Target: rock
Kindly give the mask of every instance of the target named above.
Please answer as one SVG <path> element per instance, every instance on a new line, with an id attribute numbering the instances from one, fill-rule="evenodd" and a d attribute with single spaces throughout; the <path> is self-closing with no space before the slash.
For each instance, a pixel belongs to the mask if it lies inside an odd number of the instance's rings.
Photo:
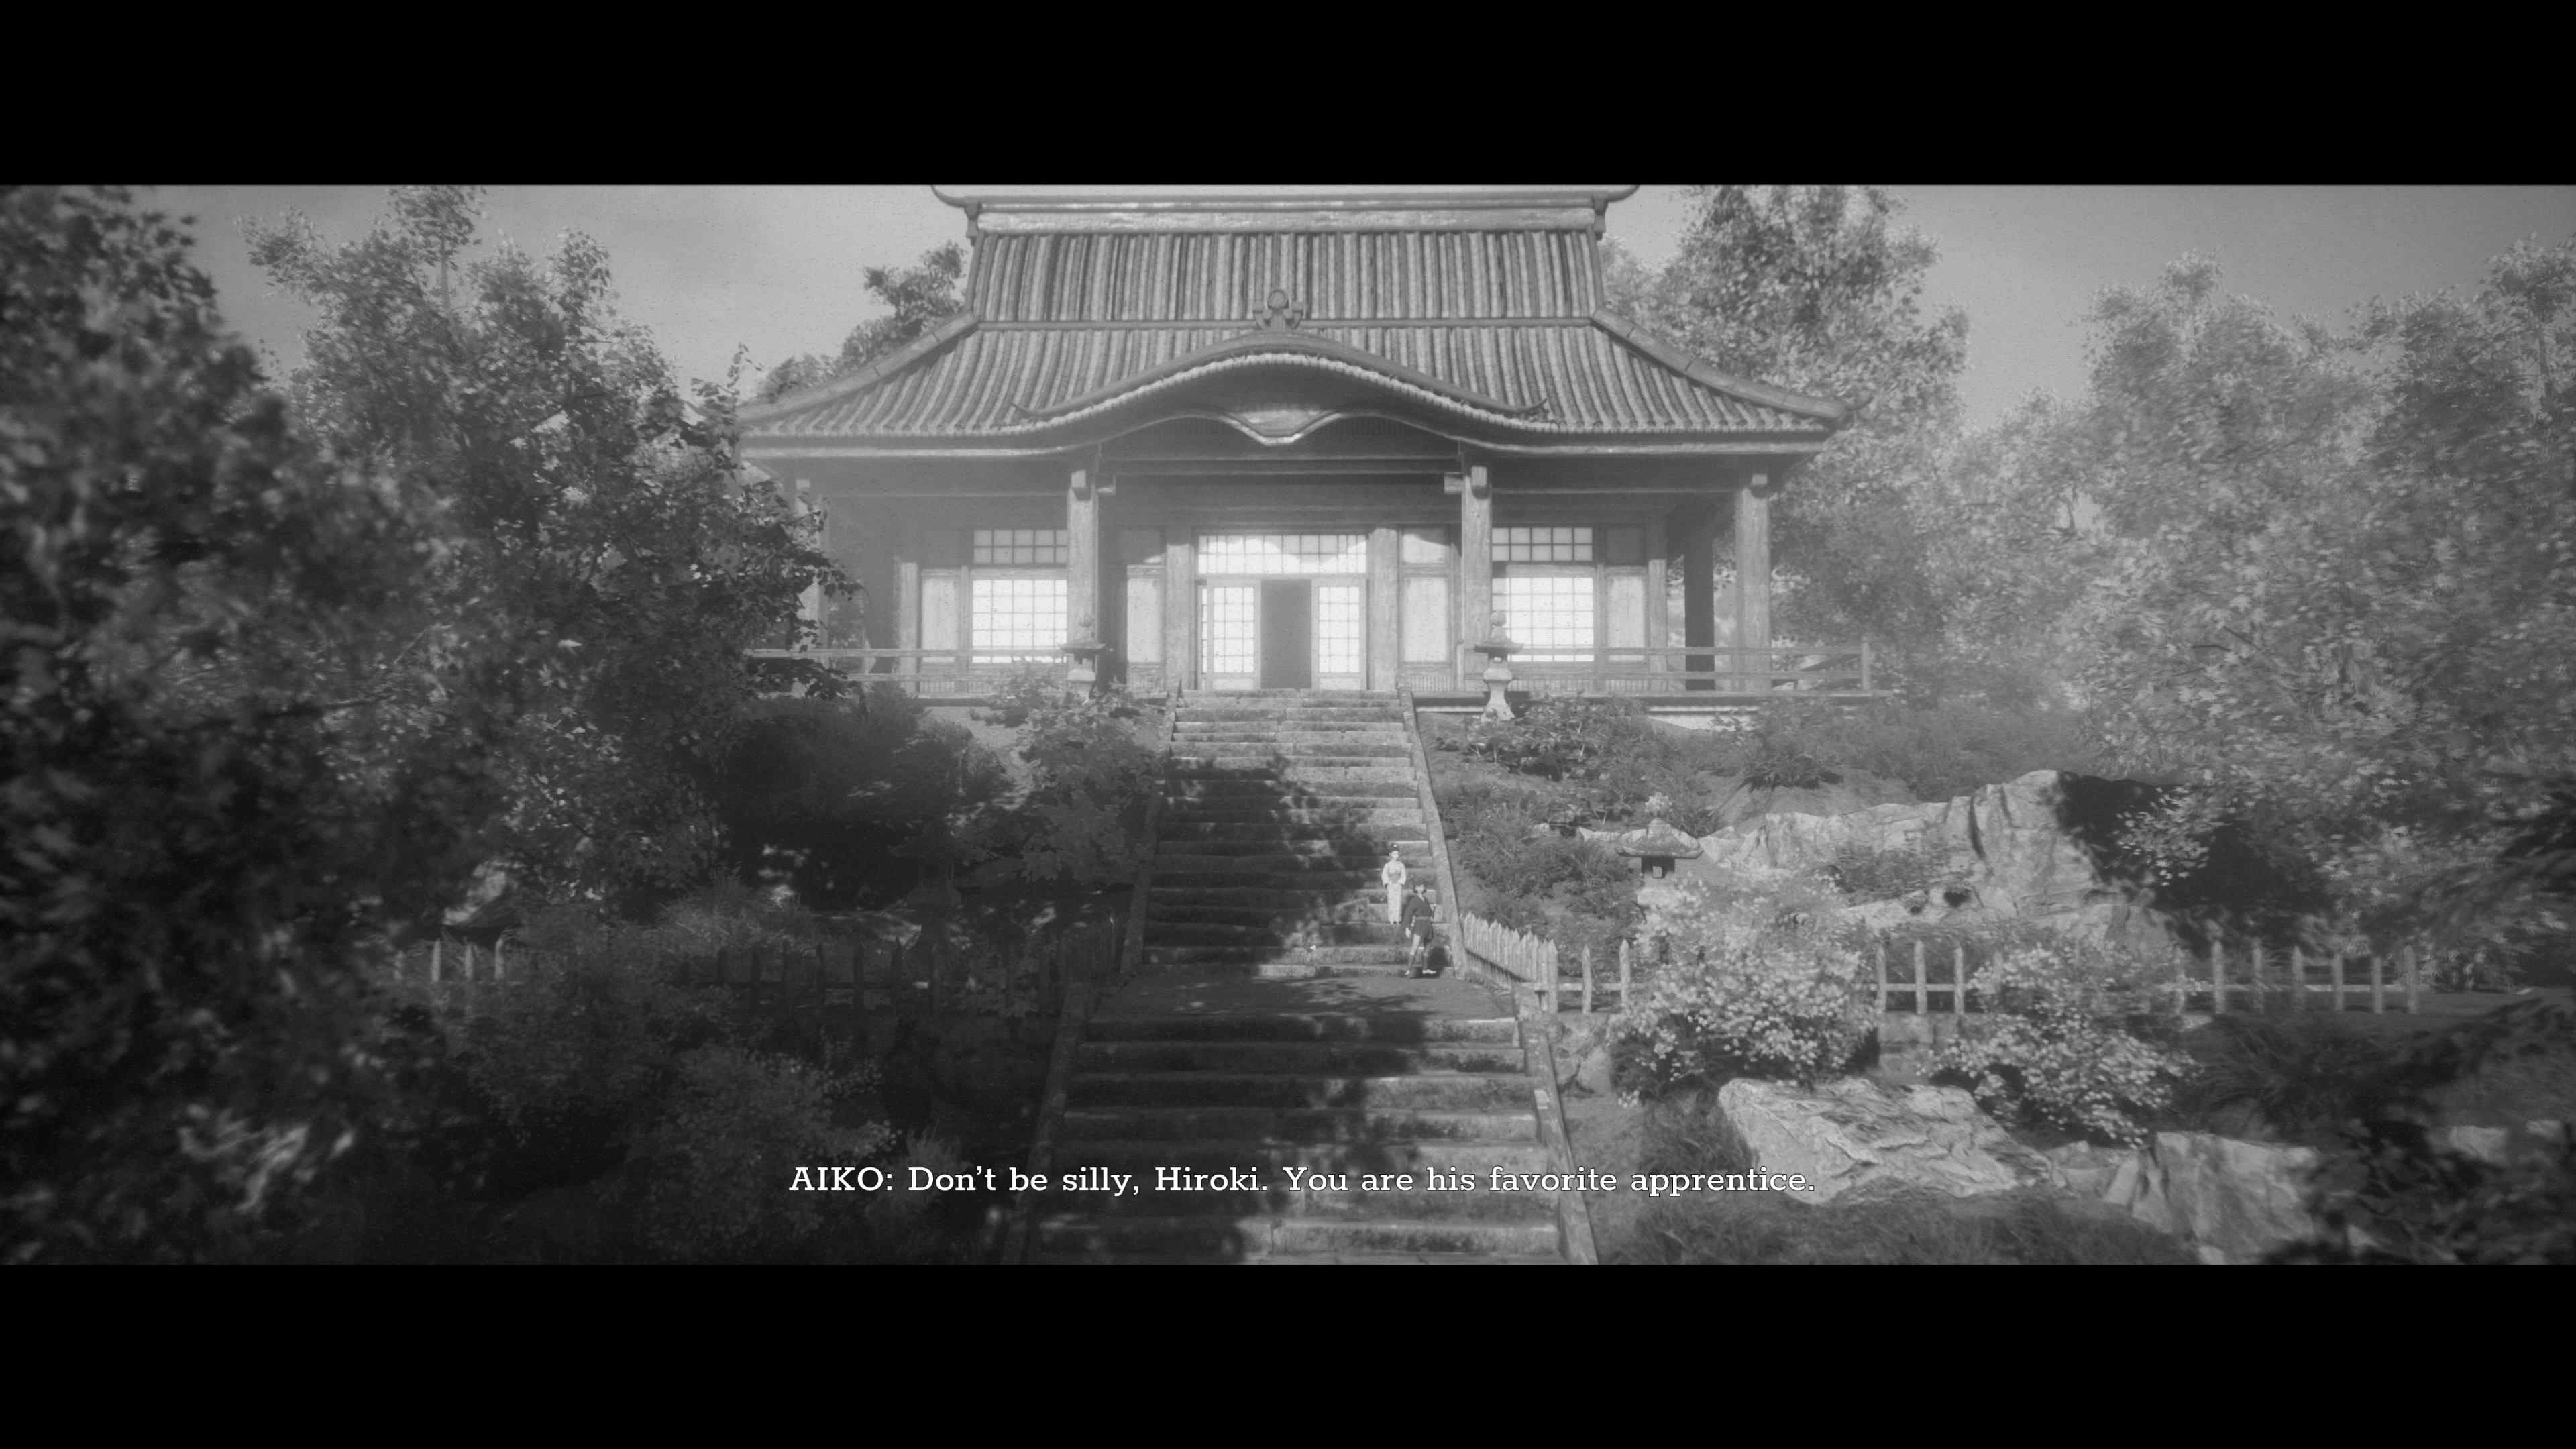
<path id="1" fill-rule="evenodd" d="M 2490 1165 L 2503 1166 L 2508 1160 L 2508 1145 L 2512 1130 L 2502 1127 L 2466 1126 L 2454 1125 L 2443 1132 L 2443 1145 L 2452 1151 Z"/>
<path id="2" fill-rule="evenodd" d="M 1796 814 L 1831 816 L 1887 805 L 1909 805 L 1917 802 L 1914 793 L 1901 782 L 1883 779 L 1862 770 L 1842 772 L 1836 781 L 1810 788 L 1754 788 L 1745 786 L 1740 778 L 1723 777 L 1717 808 L 1720 824 L 1730 827 L 1771 815 Z"/>
<path id="3" fill-rule="evenodd" d="M 2151 1158 L 2136 1173 L 2118 1172 L 2108 1197 L 2123 1204 L 2142 1223 L 2190 1240 L 2206 1262 L 2253 1262 L 2276 1249 L 2317 1236 L 2319 1225 L 2306 1206 L 2307 1185 L 2319 1159 L 2315 1149 L 2264 1145 L 2202 1133 L 2158 1133 Z"/>
<path id="4" fill-rule="evenodd" d="M 1697 869 L 1685 864 L 1683 875 L 1764 874 L 1818 870 L 1844 850 L 1926 852 L 1945 875 L 1943 887 L 1898 901 L 1872 902 L 1850 908 L 1845 915 L 1879 928 L 1911 921 L 1938 921 L 1965 910 L 1993 917 L 2044 919 L 2064 930 L 2112 937 L 2150 949 L 2167 939 L 2132 901 L 2132 891 L 2098 871 L 2092 856 L 2068 828 L 2068 775 L 2040 770 L 1942 803 L 1885 803 L 1835 814 L 1775 813 L 1742 819 L 1729 830 L 1701 839 L 1705 854 Z"/>
<path id="5" fill-rule="evenodd" d="M 1804 1176 L 1810 1186 L 1790 1195 L 1812 1203 L 1830 1202 L 1850 1192 L 1871 1198 L 1916 1189 L 1962 1198 L 2055 1184 L 2050 1165 L 1983 1114 L 1965 1090 L 1953 1087 L 1888 1087 L 1862 1077 L 1823 1081 L 1812 1089 L 1746 1079 L 1731 1081 L 1718 1094 L 1721 1112 L 1752 1154 L 1756 1171 Z"/>
<path id="6" fill-rule="evenodd" d="M 2080 1197 L 2108 1200 L 2123 1171 L 2135 1175 L 2141 1154 L 2133 1151 L 2075 1143 L 2042 1154 L 2056 1171 L 2065 1190 Z"/>

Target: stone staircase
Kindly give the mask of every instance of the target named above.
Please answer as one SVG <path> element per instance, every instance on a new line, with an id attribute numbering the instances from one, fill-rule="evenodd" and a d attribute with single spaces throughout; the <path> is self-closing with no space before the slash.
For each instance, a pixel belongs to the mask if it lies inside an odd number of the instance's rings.
<path id="1" fill-rule="evenodd" d="M 1482 988 L 1464 980 L 1403 978 L 1404 942 L 1385 916 L 1379 872 L 1390 846 L 1438 890 L 1405 721 L 1394 695 L 1184 695 L 1176 724 L 1152 894 L 1145 907 L 1143 972 L 1090 1019 L 1075 1058 L 1050 1171 L 1082 1177 L 1079 1189 L 1043 1195 L 1031 1255 L 1047 1262 L 1561 1262 L 1554 1195 L 1495 1186 L 1491 1174 L 1548 1172 L 1518 1018 Z M 1473 1176 L 1474 1192 L 1432 1190 L 1432 1172 Z M 1164 1171 L 1204 1175 L 1171 1185 Z"/>

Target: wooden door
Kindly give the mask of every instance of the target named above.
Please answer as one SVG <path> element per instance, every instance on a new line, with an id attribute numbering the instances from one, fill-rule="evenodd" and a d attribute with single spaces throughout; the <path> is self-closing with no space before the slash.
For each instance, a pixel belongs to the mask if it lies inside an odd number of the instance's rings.
<path id="1" fill-rule="evenodd" d="M 1314 686 L 1313 593 L 1311 580 L 1300 578 L 1274 578 L 1261 581 L 1260 634 L 1260 687 L 1264 689 L 1309 689 Z"/>

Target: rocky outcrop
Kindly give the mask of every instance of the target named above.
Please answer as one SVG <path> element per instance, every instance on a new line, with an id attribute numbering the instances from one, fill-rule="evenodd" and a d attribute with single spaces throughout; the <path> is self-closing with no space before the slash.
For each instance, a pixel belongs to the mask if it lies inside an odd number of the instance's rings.
<path id="1" fill-rule="evenodd" d="M 2188 1240 L 2208 1263 L 2254 1263 L 2277 1249 L 2314 1238 L 2321 1229 L 2307 1205 L 2310 1181 L 2319 1159 L 2312 1148 L 2263 1145 L 2204 1133 L 2160 1133 L 2149 1151 L 2132 1154 L 2119 1165 L 2103 1197 L 2141 1222 Z"/>
<path id="2" fill-rule="evenodd" d="M 2066 779 L 2056 771 L 2040 771 L 1945 802 L 1883 805 L 1838 815 L 1778 814 L 1763 816 L 1703 840 L 1703 859 L 1682 868 L 1683 876 L 1704 872 L 1764 873 L 1819 870 L 1845 851 L 1920 852 L 1933 858 L 1944 885 L 1912 899 L 1869 903 L 1847 913 L 1876 926 L 1899 925 L 1910 919 L 1943 919 L 1963 910 L 1993 917 L 2044 918 L 2072 930 L 2123 934 L 2148 929 L 2129 892 L 2097 870 L 2093 857 L 2066 826 Z"/>
<path id="3" fill-rule="evenodd" d="M 1812 1089 L 1749 1079 L 1730 1081 L 1719 1093 L 1720 1112 L 1751 1154 L 1754 1171 L 1805 1177 L 1808 1187 L 1791 1195 L 1813 1204 L 1926 1190 L 1959 1199 L 2056 1184 L 2057 1178 L 2047 1162 L 1979 1110 L 1967 1091 L 1950 1087 L 1890 1087 L 1863 1077 L 1822 1081 Z"/>

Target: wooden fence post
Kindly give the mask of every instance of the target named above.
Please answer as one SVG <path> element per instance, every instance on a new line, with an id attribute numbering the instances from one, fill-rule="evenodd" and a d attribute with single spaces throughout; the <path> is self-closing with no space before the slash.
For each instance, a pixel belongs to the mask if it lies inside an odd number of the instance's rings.
<path id="1" fill-rule="evenodd" d="M 1626 1012 L 1631 1000 L 1632 949 L 1630 942 L 1623 938 L 1619 944 L 1618 966 L 1619 970 L 1619 1001 L 1621 1010 Z"/>
<path id="2" fill-rule="evenodd" d="M 1885 939 L 1882 935 L 1876 940 L 1874 954 L 1877 1010 L 1883 1015 L 1888 1011 L 1889 991 Z"/>
<path id="3" fill-rule="evenodd" d="M 2293 941 L 2289 949 L 2290 988 L 2292 993 L 2291 1007 L 2294 1012 L 2306 1009 L 2306 968 L 2302 950 L 2298 941 Z"/>
<path id="4" fill-rule="evenodd" d="M 2339 948 L 2330 952 L 2330 992 L 2331 1010 L 2339 1015 L 2345 1008 L 2346 975 L 2343 952 Z"/>
<path id="5" fill-rule="evenodd" d="M 429 964 L 429 981 L 434 985 L 441 983 L 443 967 L 443 934 L 433 938 Z"/>
<path id="6" fill-rule="evenodd" d="M 2385 954 L 2374 947 L 2371 957 L 2371 984 L 2372 1010 L 2374 1014 L 2384 1014 L 2386 1007 L 2385 968 Z"/>
<path id="7" fill-rule="evenodd" d="M 1964 1017 L 1966 1013 L 1967 994 L 1966 990 L 1967 974 L 1964 940 L 1954 943 L 1954 1016 Z"/>
<path id="8" fill-rule="evenodd" d="M 1594 976 L 1592 947 L 1587 943 L 1581 949 L 1581 964 L 1583 976 L 1582 995 L 1582 1014 L 1588 1017 L 1594 1012 Z"/>
<path id="9" fill-rule="evenodd" d="M 2405 966 L 2405 1008 L 2408 1015 L 2416 1014 L 2418 1010 L 2421 971 L 2420 954 L 2414 945 L 2410 944 L 2404 948 Z"/>
<path id="10" fill-rule="evenodd" d="M 2223 927 L 2214 926 L 2212 931 L 2213 991 L 2213 1015 L 2224 1014 L 2226 1010 L 2226 968 Z"/>
<path id="11" fill-rule="evenodd" d="M 1912 1012 L 1917 1015 L 1928 1014 L 1928 974 L 1926 965 L 1924 940 L 1918 937 L 1913 943 L 1913 967 L 1914 989 L 1912 999 Z"/>
<path id="12" fill-rule="evenodd" d="M 2170 943 L 2172 971 L 2172 988 L 2174 1000 L 2174 1011 L 2178 1017 L 2186 1014 L 2189 979 L 2184 951 L 2178 943 Z"/>

